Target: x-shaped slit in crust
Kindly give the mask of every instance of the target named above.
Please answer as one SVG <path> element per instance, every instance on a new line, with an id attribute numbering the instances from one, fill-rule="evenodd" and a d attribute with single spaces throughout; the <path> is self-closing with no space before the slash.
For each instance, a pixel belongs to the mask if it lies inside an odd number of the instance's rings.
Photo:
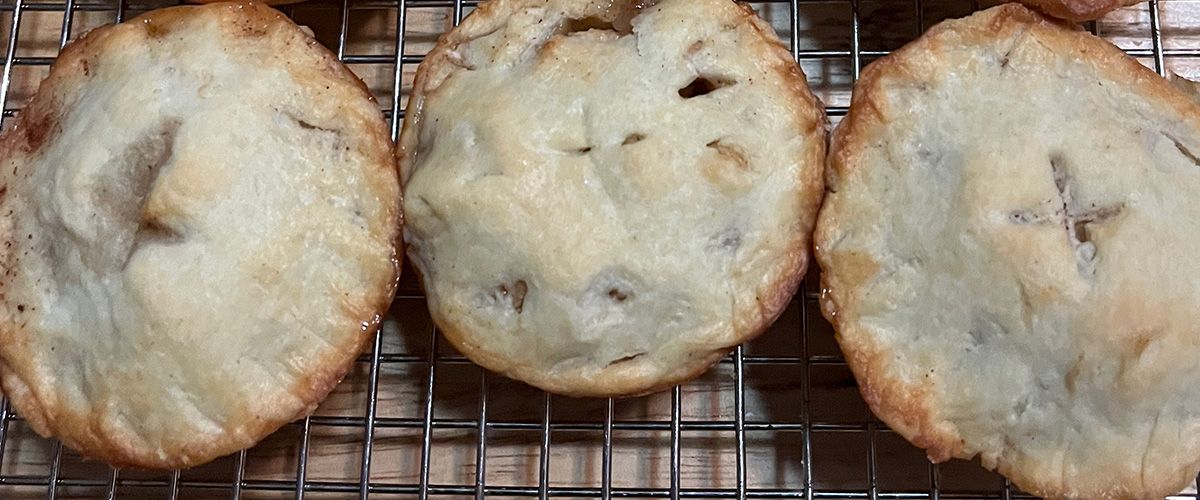
<path id="1" fill-rule="evenodd" d="M 1062 156 L 1053 156 L 1050 160 L 1054 181 L 1056 187 L 1061 208 L 1059 212 L 1070 241 L 1075 248 L 1084 243 L 1090 243 L 1091 239 L 1088 228 L 1092 224 L 1104 222 L 1120 214 L 1124 208 L 1124 203 L 1120 203 L 1097 206 L 1093 204 L 1087 207 L 1079 206 L 1073 196 L 1073 183 Z"/>
<path id="2" fill-rule="evenodd" d="M 1044 214 L 1031 210 L 1017 210 L 1010 213 L 1010 220 L 1014 223 L 1020 224 L 1057 222 L 1063 226 L 1069 244 L 1076 255 L 1080 273 L 1086 275 L 1094 273 L 1094 263 L 1097 252 L 1096 246 L 1091 237 L 1090 227 L 1095 224 L 1102 224 L 1120 215 L 1125 207 L 1124 202 L 1098 205 L 1094 203 L 1083 206 L 1076 201 L 1073 194 L 1074 183 L 1063 157 L 1059 155 L 1052 155 L 1050 159 L 1051 172 L 1058 196 L 1055 204 L 1056 208 L 1052 214 Z"/>

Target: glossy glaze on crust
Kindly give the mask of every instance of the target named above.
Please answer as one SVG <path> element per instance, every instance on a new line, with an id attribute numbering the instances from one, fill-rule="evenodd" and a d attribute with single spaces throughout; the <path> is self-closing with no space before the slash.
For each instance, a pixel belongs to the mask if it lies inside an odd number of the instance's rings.
<path id="1" fill-rule="evenodd" d="M 0 139 L 0 232 L 4 243 L 0 251 L 0 383 L 18 411 L 39 434 L 56 437 L 85 455 L 119 466 L 174 468 L 193 466 L 251 445 L 282 425 L 308 413 L 336 385 L 369 340 L 392 297 L 398 271 L 399 187 L 385 122 L 365 87 L 336 58 L 281 14 L 259 3 L 229 4 L 161 9 L 118 25 L 98 28 L 65 47 L 36 95 Z"/>
<path id="2" fill-rule="evenodd" d="M 1200 453 L 1200 331 L 1200 269 L 1191 263 L 1195 236 L 1200 233 L 1200 159 L 1200 106 L 1109 43 L 1011 3 L 936 26 L 918 40 L 867 67 L 855 88 L 851 109 L 834 134 L 827 177 L 829 189 L 814 238 L 823 275 L 822 305 L 867 401 L 879 417 L 938 461 L 977 456 L 1031 493 L 1054 498 L 1159 498 L 1179 490 L 1196 475 Z"/>
<path id="3" fill-rule="evenodd" d="M 444 36 L 419 69 L 398 151 L 405 186 L 408 253 L 421 273 L 435 320 L 456 347 L 479 364 L 553 392 L 582 396 L 628 395 L 654 391 L 697 375 L 739 343 L 760 333 L 781 313 L 797 287 L 807 263 L 808 236 L 822 190 L 820 168 L 824 153 L 824 117 L 801 72 L 770 28 L 745 7 L 726 0 L 674 1 L 496 0 L 482 4 L 456 30 Z"/>

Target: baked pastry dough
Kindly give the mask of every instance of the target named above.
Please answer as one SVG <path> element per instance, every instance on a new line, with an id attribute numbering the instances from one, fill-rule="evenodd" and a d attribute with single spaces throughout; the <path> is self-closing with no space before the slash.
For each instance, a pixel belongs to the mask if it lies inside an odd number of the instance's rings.
<path id="1" fill-rule="evenodd" d="M 398 180 L 385 122 L 365 87 L 335 57 L 279 13 L 258 3 L 169 8 L 93 31 L 66 47 L 37 93 L 0 140 L 0 260 L 5 278 L 0 282 L 0 379 L 5 393 L 37 433 L 56 437 L 85 455 L 120 466 L 167 468 L 192 466 L 248 446 L 284 424 L 311 411 L 346 372 L 376 328 L 395 286 L 399 224 Z"/>
<path id="2" fill-rule="evenodd" d="M 264 3 L 268 5 L 276 5 L 274 6 L 293 4 L 302 2 L 307 0 L 266 0 Z M 216 3 L 225 1 L 229 0 L 191 0 L 192 2 L 200 4 Z"/>
<path id="3" fill-rule="evenodd" d="M 1055 17 L 1076 22 L 1090 21 L 1098 19 L 1110 12 L 1119 8 L 1147 2 L 1144 0 L 1018 0 L 1023 3 Z"/>
<path id="4" fill-rule="evenodd" d="M 823 109 L 806 86 L 805 77 L 771 29 L 747 7 L 725 0 L 604 1 L 583 0 L 496 0 L 484 3 L 438 44 L 419 69 L 398 151 L 405 188 L 406 239 L 411 260 L 422 276 L 433 318 L 453 344 L 478 364 L 554 392 L 583 396 L 627 395 L 661 389 L 699 374 L 736 345 L 760 333 L 784 310 L 807 265 L 809 235 L 821 194 L 825 135 Z"/>
<path id="5" fill-rule="evenodd" d="M 1200 232 L 1200 106 L 1108 42 L 1049 20 L 1014 3 L 936 25 L 920 39 L 867 67 L 855 88 L 851 109 L 834 134 L 826 198 L 815 238 L 823 276 L 822 304 L 867 402 L 881 419 L 936 460 L 978 457 L 1031 493 L 1054 498 L 1158 498 L 1180 490 L 1200 469 L 1200 268 L 1193 264 L 1194 240 Z"/>

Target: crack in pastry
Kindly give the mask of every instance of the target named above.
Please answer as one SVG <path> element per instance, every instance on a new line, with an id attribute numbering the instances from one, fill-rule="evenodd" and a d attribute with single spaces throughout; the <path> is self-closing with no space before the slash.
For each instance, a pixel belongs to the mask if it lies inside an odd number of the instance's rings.
<path id="1" fill-rule="evenodd" d="M 1164 137 L 1171 141 L 1179 153 L 1185 157 L 1195 165 L 1200 167 L 1200 158 L 1179 140 L 1169 135 L 1164 134 Z"/>
<path id="2" fill-rule="evenodd" d="M 685 99 L 690 99 L 705 96 L 723 88 L 729 87 L 735 85 L 735 81 L 730 80 L 719 77 L 702 76 L 697 77 L 678 91 L 679 95 Z"/>

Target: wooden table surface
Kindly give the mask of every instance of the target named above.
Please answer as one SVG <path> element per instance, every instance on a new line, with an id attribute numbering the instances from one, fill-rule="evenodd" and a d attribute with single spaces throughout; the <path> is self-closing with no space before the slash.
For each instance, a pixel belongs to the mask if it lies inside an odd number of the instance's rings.
<path id="1" fill-rule="evenodd" d="M 817 490 L 863 495 L 875 484 L 879 492 L 930 492 L 932 471 L 920 452 L 872 421 L 815 303 L 815 274 L 770 332 L 745 348 L 744 383 L 746 487 L 802 491 L 811 464 L 811 484 Z M 430 484 L 474 486 L 481 401 L 487 404 L 486 464 L 482 477 L 489 486 L 538 487 L 545 395 L 456 359 L 444 345 L 432 346 L 432 327 L 417 286 L 408 276 L 382 334 L 378 380 L 369 480 L 380 491 L 371 498 L 413 498 L 412 491 L 401 491 L 420 482 L 430 349 L 449 357 L 435 366 L 433 415 L 440 424 L 430 431 Z M 304 429 L 303 422 L 286 427 L 241 457 L 233 456 L 177 475 L 121 470 L 115 491 L 117 498 L 167 498 L 175 479 L 179 498 L 293 498 Z M 684 490 L 736 488 L 738 444 L 735 429 L 737 382 L 735 364 L 724 363 L 680 390 L 679 480 Z M 754 4 L 805 57 L 801 61 L 811 85 L 832 111 L 834 122 L 848 103 L 853 74 L 851 5 L 843 0 L 801 2 L 794 30 L 787 2 Z M 309 425 L 305 480 L 317 484 L 344 483 L 351 491 L 307 494 L 306 498 L 357 498 L 370 393 L 371 366 L 369 354 L 318 410 Z M 44 498 L 50 475 L 57 469 L 57 498 L 105 497 L 112 470 L 64 450 L 56 461 L 55 443 L 36 437 L 22 421 L 11 420 L 0 459 L 0 498 Z M 615 420 L 621 423 L 610 438 L 614 488 L 667 488 L 671 484 L 672 393 L 614 402 Z M 578 400 L 550 398 L 549 487 L 600 487 L 602 480 L 605 400 Z M 344 53 L 359 62 L 350 66 L 368 84 L 386 110 L 392 106 L 397 24 L 396 5 L 350 3 L 356 7 L 348 17 Z M 969 1 L 925 0 L 920 14 L 912 1 L 860 1 L 858 45 L 866 65 L 877 54 L 897 48 L 938 19 L 970 12 Z M 57 54 L 63 22 L 62 9 L 24 10 L 15 56 L 31 64 L 14 65 L 6 109 L 19 109 L 48 70 L 44 60 Z M 1200 50 L 1200 1 L 1162 0 L 1159 5 L 1167 71 L 1190 77 L 1200 76 L 1200 60 L 1188 51 Z M 1154 67 L 1148 7 L 1144 4 L 1115 12 L 1094 25 L 1095 31 L 1119 46 L 1139 53 L 1144 64 Z M 453 9 L 444 2 L 412 1 L 407 11 L 403 51 L 409 57 L 424 54 L 452 23 Z M 941 491 L 1002 497 L 1003 479 L 971 462 L 952 462 L 936 469 Z M 313 28 L 319 40 L 337 50 L 342 2 L 317 0 L 284 8 L 294 19 Z M 116 18 L 116 2 L 81 4 L 72 21 L 71 37 Z M 12 23 L 13 0 L 0 1 L 0 54 L 5 52 Z M 803 422 L 813 423 L 810 464 L 805 464 Z M 401 100 L 406 94 L 417 64 L 403 64 Z M 127 17 L 150 5 L 130 5 Z M 258 491 L 260 485 L 286 491 Z M 245 487 L 235 491 L 239 473 Z"/>

